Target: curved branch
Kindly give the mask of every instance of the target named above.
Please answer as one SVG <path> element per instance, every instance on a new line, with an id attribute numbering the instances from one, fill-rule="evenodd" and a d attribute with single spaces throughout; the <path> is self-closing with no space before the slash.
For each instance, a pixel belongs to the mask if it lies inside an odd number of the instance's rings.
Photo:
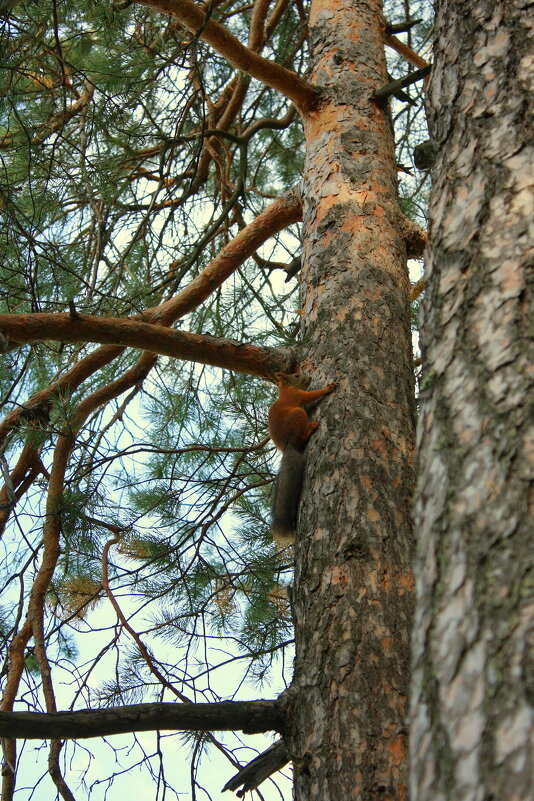
<path id="1" fill-rule="evenodd" d="M 0 331 L 15 347 L 37 341 L 52 340 L 71 343 L 84 342 L 94 342 L 135 348 L 160 354 L 242 372 L 258 376 L 266 377 L 288 368 L 288 356 L 286 351 L 259 347 L 207 335 L 194 334 L 131 319 L 109 318 L 67 313 L 37 313 L 28 314 L 0 315 Z"/>
<path id="2" fill-rule="evenodd" d="M 174 17 L 192 33 L 208 43 L 234 67 L 280 92 L 294 103 L 303 112 L 310 111 L 317 102 L 318 92 L 314 87 L 295 73 L 259 55 L 244 45 L 221 24 L 209 18 L 202 9 L 190 0 L 135 0 L 140 4 Z"/>

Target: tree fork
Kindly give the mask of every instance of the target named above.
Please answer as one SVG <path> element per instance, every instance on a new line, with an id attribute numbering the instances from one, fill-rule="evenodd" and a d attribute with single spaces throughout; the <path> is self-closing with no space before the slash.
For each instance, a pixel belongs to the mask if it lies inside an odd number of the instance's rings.
<path id="1" fill-rule="evenodd" d="M 209 44 L 235 67 L 280 92 L 293 101 L 300 110 L 308 110 L 314 106 L 318 98 L 317 90 L 294 72 L 259 55 L 244 45 L 223 26 L 209 17 L 200 7 L 190 0 L 134 0 L 140 4 L 178 19 L 192 34 L 197 35 Z"/>

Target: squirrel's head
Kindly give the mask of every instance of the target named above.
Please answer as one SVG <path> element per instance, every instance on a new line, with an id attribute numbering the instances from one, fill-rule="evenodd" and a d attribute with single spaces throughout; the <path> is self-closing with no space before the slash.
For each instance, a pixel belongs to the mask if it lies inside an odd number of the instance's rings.
<path id="1" fill-rule="evenodd" d="M 301 389 L 306 389 L 312 381 L 311 376 L 303 373 L 297 373 L 287 374 L 280 372 L 274 374 L 274 376 L 277 386 L 292 386 Z"/>

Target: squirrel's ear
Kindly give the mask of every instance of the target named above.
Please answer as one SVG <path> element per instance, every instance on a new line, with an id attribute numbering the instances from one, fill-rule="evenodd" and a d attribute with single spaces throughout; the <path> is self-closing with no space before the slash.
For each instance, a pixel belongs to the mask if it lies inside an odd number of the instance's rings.
<path id="1" fill-rule="evenodd" d="M 286 383 L 286 376 L 283 372 L 278 372 L 274 374 L 274 377 L 277 383 L 282 382 L 282 383 Z"/>

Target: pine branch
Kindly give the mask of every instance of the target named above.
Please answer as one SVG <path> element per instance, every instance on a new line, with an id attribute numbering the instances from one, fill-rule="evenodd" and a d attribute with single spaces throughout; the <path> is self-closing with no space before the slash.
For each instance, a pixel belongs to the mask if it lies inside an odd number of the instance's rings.
<path id="1" fill-rule="evenodd" d="M 92 342 L 109 345 L 138 348 L 142 350 L 255 375 L 267 377 L 275 372 L 290 369 L 290 358 L 285 350 L 264 348 L 208 335 L 194 334 L 162 326 L 130 319 L 98 317 L 78 314 L 74 319 L 70 313 L 37 313 L 27 314 L 0 315 L 0 330 L 7 343 L 3 347 L 6 351 L 32 342 L 50 340 L 73 343 L 80 342 Z"/>
<path id="2" fill-rule="evenodd" d="M 193 703 L 189 704 L 169 703 L 149 703 L 94 710 L 88 709 L 71 712 L 41 713 L 29 712 L 0 712 L 0 737 L 16 739 L 79 739 L 108 736 L 113 734 L 157 730 L 198 731 L 242 731 L 247 734 L 283 730 L 284 716 L 281 705 L 275 700 L 258 700 L 246 702 Z"/>
<path id="3" fill-rule="evenodd" d="M 259 55 L 244 45 L 221 24 L 209 18 L 202 9 L 191 0 L 135 0 L 140 4 L 160 12 L 171 15 L 179 20 L 192 34 L 197 35 L 210 45 L 234 67 L 282 93 L 303 111 L 310 111 L 317 102 L 318 96 L 317 90 L 294 72 Z"/>
<path id="4" fill-rule="evenodd" d="M 95 85 L 86 79 L 84 90 L 81 96 L 71 104 L 71 106 L 56 116 L 52 116 L 39 128 L 38 133 L 30 140 L 34 145 L 42 143 L 52 134 L 62 129 L 64 125 L 86 106 L 92 100 L 95 89 Z M 14 146 L 17 136 L 21 135 L 22 129 L 20 129 L 5 135 L 0 141 L 0 150 L 8 149 Z"/>

